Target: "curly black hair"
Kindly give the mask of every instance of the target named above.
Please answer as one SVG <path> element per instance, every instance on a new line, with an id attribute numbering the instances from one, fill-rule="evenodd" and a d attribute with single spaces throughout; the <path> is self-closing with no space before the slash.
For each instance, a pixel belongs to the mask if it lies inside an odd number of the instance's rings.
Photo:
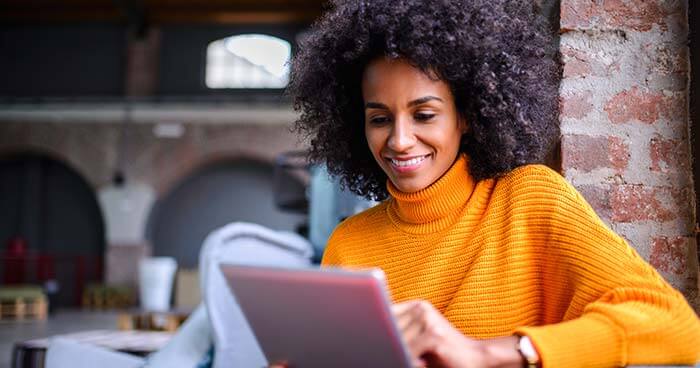
<path id="1" fill-rule="evenodd" d="M 327 164 L 329 172 L 339 178 L 343 186 L 364 197 L 379 200 L 387 198 L 386 175 L 375 161 L 368 147 L 364 133 L 364 111 L 361 90 L 362 74 L 366 65 L 377 57 L 402 58 L 429 75 L 435 75 L 448 84 L 454 96 L 457 112 L 468 120 L 469 130 L 462 138 L 460 150 L 470 156 L 469 171 L 476 180 L 500 176 L 521 165 L 542 161 L 558 138 L 558 89 L 561 73 L 558 50 L 553 34 L 530 0 L 337 0 L 312 27 L 294 59 L 288 91 L 300 116 L 293 127 L 310 143 L 310 160 Z"/>

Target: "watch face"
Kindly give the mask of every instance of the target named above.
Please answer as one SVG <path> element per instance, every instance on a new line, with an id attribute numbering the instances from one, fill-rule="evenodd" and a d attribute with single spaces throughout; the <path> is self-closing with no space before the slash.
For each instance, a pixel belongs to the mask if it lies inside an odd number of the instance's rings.
<path id="1" fill-rule="evenodd" d="M 539 357 L 530 339 L 526 336 L 522 336 L 519 341 L 519 348 L 521 352 L 529 364 L 538 363 L 539 361 Z"/>

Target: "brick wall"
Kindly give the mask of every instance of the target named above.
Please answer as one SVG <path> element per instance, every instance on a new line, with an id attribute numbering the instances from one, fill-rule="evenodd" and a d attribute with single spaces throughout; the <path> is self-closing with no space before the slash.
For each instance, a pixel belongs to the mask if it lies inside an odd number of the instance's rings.
<path id="1" fill-rule="evenodd" d="M 126 177 L 150 186 L 155 190 L 158 198 L 164 196 L 176 185 L 198 169 L 214 162 L 244 158 L 271 164 L 279 153 L 300 148 L 298 141 L 286 125 L 236 124 L 186 124 L 183 136 L 175 139 L 157 137 L 154 133 L 154 124 L 138 123 L 129 128 L 124 160 Z M 116 165 L 122 126 L 116 123 L 11 123 L 0 123 L 0 156 L 25 152 L 35 152 L 49 155 L 71 166 L 91 184 L 96 192 L 111 182 Z M 105 278 L 107 282 L 135 286 L 138 260 L 151 253 L 150 244 L 107 244 L 105 259 Z"/>
<path id="2" fill-rule="evenodd" d="M 564 174 L 583 194 L 602 218 L 631 244 L 698 308 L 700 304 L 697 294 L 697 249 L 694 230 L 695 222 L 694 196 L 689 139 L 688 96 L 688 75 L 689 67 L 687 41 L 688 34 L 687 3 L 683 1 L 639 0 L 561 0 L 561 51 L 564 64 L 564 73 L 561 89 L 562 168 Z"/>
<path id="3" fill-rule="evenodd" d="M 215 161 L 245 158 L 272 164 L 278 154 L 285 151 L 299 149 L 299 142 L 286 125 L 262 125 L 186 124 L 183 136 L 174 139 L 157 137 L 154 133 L 154 124 L 139 123 L 132 124 L 128 130 L 125 151 L 125 173 L 127 177 L 152 186 L 160 196 L 167 193 L 170 188 L 195 170 Z M 110 183 L 117 163 L 117 155 L 122 128 L 121 124 L 98 123 L 23 123 L 0 123 L 0 154 L 31 151 L 49 154 L 73 167 L 97 189 Z"/>

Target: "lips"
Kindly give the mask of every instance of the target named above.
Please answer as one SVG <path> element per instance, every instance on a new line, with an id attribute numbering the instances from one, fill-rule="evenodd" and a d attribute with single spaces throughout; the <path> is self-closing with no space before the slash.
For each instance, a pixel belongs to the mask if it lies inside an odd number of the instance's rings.
<path id="1" fill-rule="evenodd" d="M 406 167 L 413 166 L 418 164 L 427 158 L 427 156 L 418 156 L 420 157 L 416 157 L 406 160 L 402 160 L 391 158 L 390 160 L 395 166 L 402 167 Z"/>
<path id="2" fill-rule="evenodd" d="M 412 171 L 418 169 L 421 165 L 431 154 L 426 155 L 416 156 L 411 157 L 399 158 L 387 158 L 393 168 L 397 171 L 402 173 Z"/>

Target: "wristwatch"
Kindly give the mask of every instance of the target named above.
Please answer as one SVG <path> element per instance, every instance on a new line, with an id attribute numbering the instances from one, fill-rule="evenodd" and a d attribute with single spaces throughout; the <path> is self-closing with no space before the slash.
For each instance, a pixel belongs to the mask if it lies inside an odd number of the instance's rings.
<path id="1" fill-rule="evenodd" d="M 528 336 L 520 336 L 517 347 L 517 350 L 522 357 L 524 358 L 525 362 L 525 367 L 530 368 L 535 368 L 540 367 L 540 361 L 539 356 L 530 339 Z"/>

